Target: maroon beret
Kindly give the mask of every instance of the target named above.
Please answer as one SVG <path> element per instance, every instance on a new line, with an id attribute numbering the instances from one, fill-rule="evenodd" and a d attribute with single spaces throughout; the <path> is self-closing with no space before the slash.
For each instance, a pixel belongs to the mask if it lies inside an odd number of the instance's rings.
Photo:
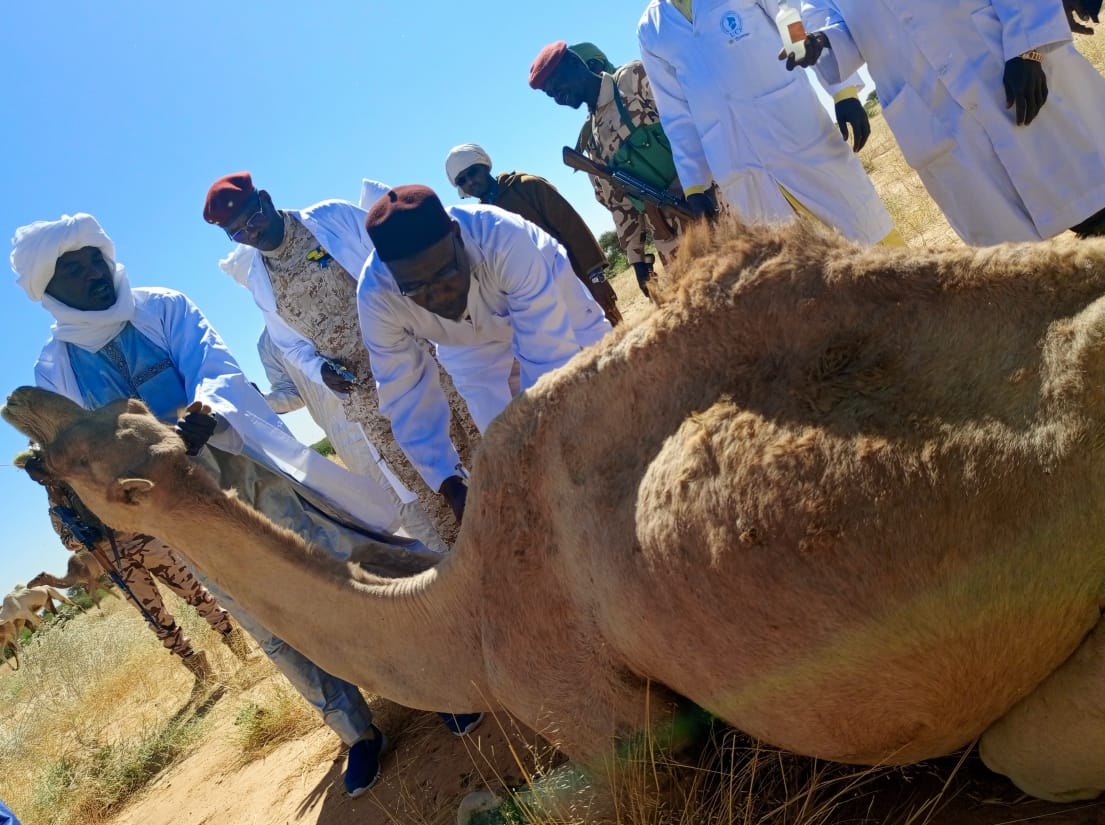
<path id="1" fill-rule="evenodd" d="M 405 185 L 391 189 L 370 207 L 366 220 L 366 228 L 380 259 L 385 262 L 408 257 L 428 248 L 452 231 L 452 221 L 436 194 L 429 187 L 422 185 Z"/>
<path id="2" fill-rule="evenodd" d="M 545 46 L 538 54 L 531 66 L 529 77 L 529 84 L 531 88 L 540 90 L 561 62 L 567 51 L 567 41 L 560 40 Z"/>
<path id="3" fill-rule="evenodd" d="M 222 225 L 230 221 L 239 214 L 246 201 L 255 190 L 250 173 L 246 170 L 224 176 L 215 181 L 209 189 L 206 197 L 203 215 L 205 220 L 209 223 Z"/>

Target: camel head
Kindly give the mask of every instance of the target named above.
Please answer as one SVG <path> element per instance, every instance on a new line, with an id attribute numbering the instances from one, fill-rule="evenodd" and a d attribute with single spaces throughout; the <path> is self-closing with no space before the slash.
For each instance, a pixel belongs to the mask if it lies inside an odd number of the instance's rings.
<path id="1" fill-rule="evenodd" d="M 71 400 L 61 395 L 33 387 L 24 386 L 18 388 L 9 395 L 6 405 L 0 411 L 0 415 L 17 429 L 35 442 L 42 444 L 52 442 L 57 435 L 86 416 L 87 412 Z"/>
<path id="2" fill-rule="evenodd" d="M 3 418 L 38 444 L 43 469 L 48 475 L 69 484 L 84 502 L 104 521 L 118 528 L 149 532 L 143 520 L 152 496 L 169 495 L 190 469 L 183 442 L 173 429 L 158 421 L 141 401 L 132 399 L 121 400 L 90 412 L 62 396 L 40 388 L 23 386 L 11 393 L 0 413 Z"/>

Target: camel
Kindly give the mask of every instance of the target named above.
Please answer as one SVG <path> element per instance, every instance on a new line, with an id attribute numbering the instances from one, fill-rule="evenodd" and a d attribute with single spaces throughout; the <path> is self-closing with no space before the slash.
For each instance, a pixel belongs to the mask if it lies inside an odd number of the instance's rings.
<path id="1" fill-rule="evenodd" d="M 66 576 L 56 577 L 44 571 L 28 581 L 28 586 L 45 585 L 60 588 L 82 587 L 86 591 L 96 607 L 102 610 L 98 593 L 101 587 L 101 579 L 107 572 L 89 551 L 77 551 L 69 556 Z M 111 590 L 104 591 L 118 598 L 122 598 Z"/>
<path id="2" fill-rule="evenodd" d="M 2 416 L 41 445 L 48 470 L 67 481 L 100 518 L 119 528 L 155 534 L 177 547 L 267 626 L 324 668 L 394 701 L 421 709 L 506 710 L 584 764 L 595 765 L 648 726 L 656 709 L 690 702 L 761 740 L 797 753 L 857 764 L 904 764 L 959 750 L 1016 708 L 1029 720 L 983 755 L 1000 767 L 1034 747 L 1040 716 L 1029 706 L 1100 621 L 1105 592 L 1105 242 L 1089 241 L 934 251 L 862 249 L 814 226 L 697 231 L 686 237 L 668 300 L 636 325 L 625 325 L 517 398 L 488 428 L 474 467 L 464 523 L 454 551 L 429 571 L 383 577 L 321 555 L 217 487 L 187 460 L 182 440 L 133 399 L 90 412 L 44 390 L 22 387 L 11 393 Z M 1105 686 L 1076 678 L 1060 692 L 1084 709 L 1045 756 L 1059 770 L 1043 784 L 1013 768 L 1013 781 L 1043 796 L 1092 795 L 1105 789 L 1105 752 L 1083 760 L 1105 729 Z"/>
<path id="3" fill-rule="evenodd" d="M 54 602 L 64 603 L 77 606 L 71 599 L 50 586 L 31 586 L 16 584 L 0 603 L 0 656 L 10 646 L 15 659 L 15 668 L 9 663 L 13 670 L 18 668 L 19 636 L 25 626 L 33 631 L 41 625 L 42 621 L 39 611 L 45 610 L 57 617 L 58 612 Z"/>
<path id="4" fill-rule="evenodd" d="M 10 622 L 20 630 L 25 626 L 33 630 L 41 624 L 40 611 L 44 610 L 57 617 L 58 613 L 55 602 L 67 604 L 79 607 L 76 603 L 53 587 L 45 585 L 31 587 L 23 584 L 16 584 L 0 604 L 0 621 Z"/>

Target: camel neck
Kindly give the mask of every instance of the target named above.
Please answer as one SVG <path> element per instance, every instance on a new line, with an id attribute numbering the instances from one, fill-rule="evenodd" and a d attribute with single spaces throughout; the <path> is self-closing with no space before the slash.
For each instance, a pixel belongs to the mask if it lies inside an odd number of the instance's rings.
<path id="1" fill-rule="evenodd" d="M 181 549 L 190 560 L 235 598 L 262 625 L 329 672 L 390 699 L 421 709 L 463 712 L 485 709 L 485 689 L 476 612 L 478 571 L 461 556 L 446 556 L 436 567 L 414 575 L 384 577 L 365 571 L 354 561 L 341 561 L 309 548 L 298 536 L 277 526 L 235 498 L 220 493 L 206 498 L 204 518 L 174 510 L 159 525 L 162 539 Z M 411 566 L 402 549 L 384 547 L 394 566 L 374 547 L 374 568 Z M 204 531 L 202 541 L 193 540 L 196 523 L 219 525 Z"/>

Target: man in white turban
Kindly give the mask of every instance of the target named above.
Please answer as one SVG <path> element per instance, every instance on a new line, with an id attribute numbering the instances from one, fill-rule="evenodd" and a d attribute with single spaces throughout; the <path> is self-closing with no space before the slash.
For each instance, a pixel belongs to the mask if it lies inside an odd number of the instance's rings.
<path id="1" fill-rule="evenodd" d="M 623 319 L 617 304 L 617 296 L 605 273 L 607 265 L 605 254 L 582 217 L 548 180 L 535 175 L 513 171 L 492 175 L 492 161 L 482 146 L 470 143 L 452 147 L 446 159 L 446 174 L 462 197 L 477 197 L 481 204 L 492 205 L 514 213 L 544 230 L 564 247 L 574 272 L 603 310 L 610 325 L 616 325 Z"/>
<path id="2" fill-rule="evenodd" d="M 114 261 L 114 245 L 92 215 L 79 214 L 20 227 L 14 236 L 11 264 L 30 299 L 39 301 L 57 320 L 35 367 L 36 383 L 92 410 L 125 397 L 140 398 L 161 421 L 175 422 L 179 411 L 195 400 L 209 406 L 215 415 L 191 412 L 178 422 L 178 430 L 198 465 L 215 477 L 266 478 L 264 505 L 249 500 L 254 483 L 239 485 L 239 497 L 262 510 L 271 519 L 339 558 L 348 558 L 354 547 L 375 543 L 409 554 L 412 570 L 428 567 L 441 557 L 416 542 L 384 533 L 398 523 L 392 499 L 371 479 L 350 474 L 297 442 L 255 389 L 197 307 L 182 293 L 162 288 L 130 288 L 123 268 Z M 259 643 L 270 658 L 350 748 L 345 787 L 353 797 L 364 792 L 376 781 L 386 738 L 372 723 L 372 715 L 356 686 L 324 671 L 257 623 L 230 595 L 205 579 L 212 592 Z"/>

